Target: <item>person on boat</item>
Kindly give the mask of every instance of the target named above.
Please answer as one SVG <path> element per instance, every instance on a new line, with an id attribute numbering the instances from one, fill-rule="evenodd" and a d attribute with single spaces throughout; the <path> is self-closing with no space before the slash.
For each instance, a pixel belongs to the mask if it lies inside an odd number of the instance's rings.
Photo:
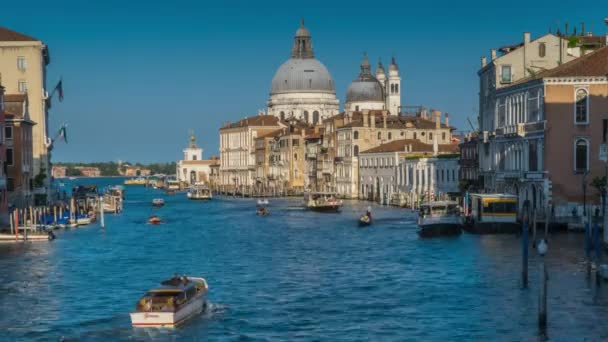
<path id="1" fill-rule="evenodd" d="M 371 221 L 372 217 L 371 211 L 371 207 L 368 206 L 365 216 L 367 216 L 370 221 Z"/>
<path id="2" fill-rule="evenodd" d="M 182 283 L 182 285 L 185 285 L 183 286 L 187 285 L 189 281 L 187 277 L 185 276 L 184 275 L 181 279 Z"/>

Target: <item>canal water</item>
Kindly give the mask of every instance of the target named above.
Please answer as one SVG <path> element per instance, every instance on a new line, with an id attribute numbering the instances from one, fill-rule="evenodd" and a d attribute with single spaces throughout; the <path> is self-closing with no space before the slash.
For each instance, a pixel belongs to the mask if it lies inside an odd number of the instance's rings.
<path id="1" fill-rule="evenodd" d="M 157 190 L 128 186 L 124 214 L 106 216 L 105 231 L 96 225 L 58 232 L 56 241 L 0 245 L 0 340 L 49 341 L 185 340 L 244 341 L 406 341 L 535 340 L 539 338 L 536 323 L 538 284 L 538 258 L 531 249 L 529 289 L 521 289 L 521 240 L 514 236 L 474 236 L 466 234 L 456 238 L 420 240 L 416 235 L 415 215 L 404 209 L 374 206 L 375 223 L 369 228 L 358 228 L 356 220 L 369 204 L 362 202 L 347 202 L 341 214 L 320 214 L 302 210 L 298 200 L 271 199 L 271 216 L 257 218 L 253 199 L 216 198 L 209 202 L 187 201 L 185 194 L 166 196 Z M 551 236 L 547 260 L 549 267 L 549 317 L 548 338 L 554 340 L 605 340 L 608 336 L 608 283 L 598 290 L 586 277 L 582 234 L 560 234 Z M 208 311 L 176 329 L 135 329 L 130 326 L 129 312 L 143 293 L 174 273 L 205 276 L 210 286 Z M 166 221 L 160 226 L 147 225 L 145 220 L 154 211 Z M 165 208 L 152 209 L 151 199 L 162 196 L 166 202 Z M 101 179 L 102 186 L 121 179 Z"/>

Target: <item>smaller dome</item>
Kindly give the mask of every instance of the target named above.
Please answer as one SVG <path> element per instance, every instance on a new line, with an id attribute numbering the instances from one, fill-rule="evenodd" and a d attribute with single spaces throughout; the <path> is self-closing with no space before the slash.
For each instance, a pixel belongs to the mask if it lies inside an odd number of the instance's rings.
<path id="1" fill-rule="evenodd" d="M 378 80 L 371 74 L 369 63 L 365 54 L 364 55 L 364 59 L 361 65 L 361 71 L 358 78 L 351 82 L 346 95 L 346 102 L 350 103 L 353 102 L 384 102 L 384 95 L 382 86 Z"/>
<path id="2" fill-rule="evenodd" d="M 381 62 L 380 60 L 378 63 L 378 65 L 376 71 L 376 75 L 386 74 L 385 73 L 385 71 Z"/>

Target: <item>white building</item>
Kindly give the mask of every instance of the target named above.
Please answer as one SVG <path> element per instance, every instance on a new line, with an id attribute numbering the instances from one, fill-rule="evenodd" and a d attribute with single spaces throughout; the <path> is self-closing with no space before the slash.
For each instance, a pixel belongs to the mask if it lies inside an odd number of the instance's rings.
<path id="1" fill-rule="evenodd" d="M 414 139 L 403 139 L 390 142 L 360 153 L 359 158 L 359 172 L 360 198 L 377 201 L 387 204 L 398 196 L 408 199 L 404 202 L 413 203 L 413 199 L 418 198 L 420 194 L 431 193 L 437 195 L 458 191 L 458 146 L 453 144 L 426 144 Z"/>
<path id="2" fill-rule="evenodd" d="M 404 159 L 399 166 L 400 172 L 399 187 L 406 195 L 406 203 L 419 203 L 419 201 L 436 200 L 448 199 L 450 194 L 459 192 L 459 155 L 449 155 L 445 157 L 438 156 L 429 158 L 418 158 Z"/>
<path id="3" fill-rule="evenodd" d="M 209 160 L 203 160 L 203 149 L 197 146 L 195 136 L 191 133 L 189 144 L 187 148 L 183 150 L 183 160 L 178 161 L 176 167 L 176 175 L 179 182 L 191 185 L 198 184 L 205 184 L 209 183 L 211 172 L 211 166 L 214 165 L 219 164 L 219 160 L 215 157 Z"/>
<path id="4" fill-rule="evenodd" d="M 320 124 L 321 120 L 339 113 L 339 101 L 336 97 L 334 82 L 326 67 L 318 60 L 314 58 L 311 36 L 309 32 L 302 21 L 301 27 L 297 30 L 292 47 L 291 57 L 278 68 L 272 80 L 270 98 L 267 102 L 268 114 L 278 117 L 284 120 L 292 117 L 313 124 Z"/>

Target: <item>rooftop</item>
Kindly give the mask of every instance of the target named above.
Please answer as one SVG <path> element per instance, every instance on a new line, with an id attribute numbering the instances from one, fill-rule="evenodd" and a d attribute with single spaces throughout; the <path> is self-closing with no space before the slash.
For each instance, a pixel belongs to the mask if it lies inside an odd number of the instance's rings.
<path id="1" fill-rule="evenodd" d="M 257 126 L 255 127 L 266 126 L 280 126 L 280 121 L 277 117 L 269 115 L 258 115 L 256 116 L 247 117 L 236 122 L 228 123 L 222 126 L 221 129 L 226 129 L 242 127 L 250 127 Z"/>
<path id="2" fill-rule="evenodd" d="M 403 139 L 401 140 L 395 140 L 362 152 L 360 153 L 382 153 L 397 152 L 420 153 L 433 153 L 433 144 L 425 144 L 418 140 L 414 139 Z M 438 144 L 438 153 L 458 153 L 458 146 L 454 144 Z M 406 151 L 406 147 L 411 145 L 411 151 Z"/>
<path id="3" fill-rule="evenodd" d="M 7 41 L 40 41 L 37 39 L 26 35 L 0 26 L 0 41 L 6 42 Z"/>

